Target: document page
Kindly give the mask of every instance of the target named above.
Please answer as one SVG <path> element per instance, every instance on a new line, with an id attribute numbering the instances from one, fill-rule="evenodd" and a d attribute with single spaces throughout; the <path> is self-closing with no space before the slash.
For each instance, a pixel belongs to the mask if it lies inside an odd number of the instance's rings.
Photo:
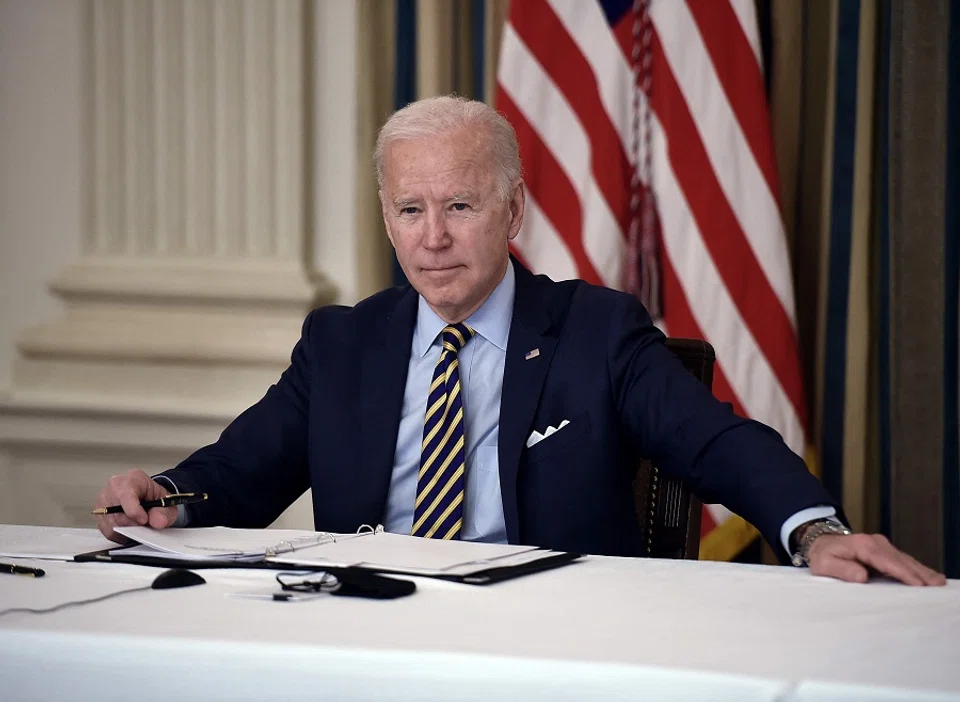
<path id="1" fill-rule="evenodd" d="M 142 526 L 117 527 L 117 532 L 166 556 L 171 555 L 195 560 L 236 559 L 262 558 L 271 550 L 283 551 L 329 539 L 329 534 L 300 530 L 258 529 L 240 529 L 224 527 L 154 529 Z M 136 555 L 148 555 L 148 551 L 138 547 Z"/>
<path id="2" fill-rule="evenodd" d="M 293 566 L 328 567 L 363 567 L 368 569 L 415 575 L 456 576 L 470 575 L 490 569 L 524 565 L 553 556 L 555 552 L 531 546 L 495 544 L 422 538 L 380 531 L 355 534 L 339 534 L 296 530 L 240 529 L 226 527 L 154 529 L 146 526 L 118 527 L 117 532 L 140 544 L 123 550 L 121 555 L 166 558 L 174 557 L 194 561 L 262 561 Z"/>
<path id="3" fill-rule="evenodd" d="M 547 556 L 550 552 L 529 546 L 480 543 L 452 540 L 427 539 L 406 535 L 382 532 L 361 538 L 340 539 L 269 558 L 271 562 L 306 565 L 361 566 L 414 574 L 463 574 L 503 565 L 515 565 Z"/>

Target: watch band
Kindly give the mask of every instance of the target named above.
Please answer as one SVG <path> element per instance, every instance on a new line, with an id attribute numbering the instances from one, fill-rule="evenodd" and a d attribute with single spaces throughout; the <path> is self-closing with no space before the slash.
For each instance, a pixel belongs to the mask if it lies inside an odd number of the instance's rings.
<path id="1" fill-rule="evenodd" d="M 817 538 L 825 534 L 850 535 L 852 531 L 835 518 L 826 518 L 809 522 L 801 527 L 806 527 L 798 543 L 796 552 L 792 554 L 791 561 L 794 566 L 800 567 L 809 565 L 808 555 L 810 547 Z"/>

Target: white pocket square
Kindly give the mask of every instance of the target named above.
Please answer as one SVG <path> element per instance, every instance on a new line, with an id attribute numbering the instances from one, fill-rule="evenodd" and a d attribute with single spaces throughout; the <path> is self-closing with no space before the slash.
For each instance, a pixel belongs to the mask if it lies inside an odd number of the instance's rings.
<path id="1" fill-rule="evenodd" d="M 562 429 L 566 426 L 570 424 L 569 420 L 564 419 L 555 427 L 549 425 L 542 434 L 535 430 L 531 433 L 526 442 L 526 447 L 530 448 L 545 439 Z"/>

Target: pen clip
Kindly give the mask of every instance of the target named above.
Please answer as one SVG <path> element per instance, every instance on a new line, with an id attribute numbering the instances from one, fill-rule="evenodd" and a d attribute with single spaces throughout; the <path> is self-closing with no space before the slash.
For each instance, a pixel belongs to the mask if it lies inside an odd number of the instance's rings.
<path id="1" fill-rule="evenodd" d="M 177 504 L 176 500 L 195 498 L 196 492 L 190 492 L 188 493 L 171 493 L 160 498 L 161 506 L 172 506 Z"/>

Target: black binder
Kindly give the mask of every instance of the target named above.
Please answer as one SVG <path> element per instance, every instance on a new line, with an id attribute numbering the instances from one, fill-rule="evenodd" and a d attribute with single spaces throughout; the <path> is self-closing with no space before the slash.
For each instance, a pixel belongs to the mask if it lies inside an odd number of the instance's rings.
<path id="1" fill-rule="evenodd" d="M 355 571 L 414 577 L 425 577 L 472 585 L 487 585 L 565 566 L 580 559 L 584 554 L 569 552 L 559 552 L 534 561 L 512 566 L 493 567 L 473 572 L 467 575 L 433 574 L 428 575 L 407 573 L 388 569 L 359 566 L 342 567 L 283 563 L 275 563 L 263 560 L 255 561 L 219 560 L 197 560 L 172 557 L 147 556 L 136 554 L 125 554 L 126 546 L 80 554 L 74 557 L 74 562 L 102 562 L 121 563 L 163 568 L 209 569 L 214 568 L 282 570 L 341 573 Z"/>

